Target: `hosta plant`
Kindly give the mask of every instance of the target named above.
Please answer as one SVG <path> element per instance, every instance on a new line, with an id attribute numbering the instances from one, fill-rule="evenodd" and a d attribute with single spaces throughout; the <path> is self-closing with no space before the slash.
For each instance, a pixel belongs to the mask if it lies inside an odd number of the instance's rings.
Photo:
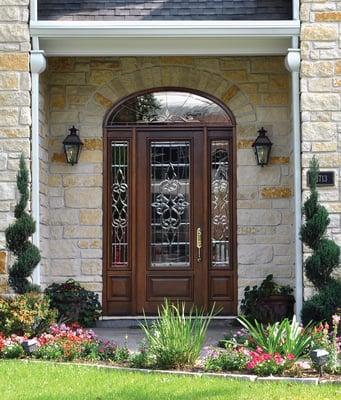
<path id="1" fill-rule="evenodd" d="M 272 355 L 278 353 L 283 356 L 291 354 L 297 359 L 298 357 L 307 352 L 312 341 L 312 330 L 310 325 L 305 328 L 301 327 L 294 315 L 292 321 L 285 319 L 279 322 L 265 326 L 257 321 L 256 320 L 252 323 L 242 316 L 238 320 L 248 331 L 250 335 L 258 347 L 262 349 L 266 352 Z"/>
<path id="2" fill-rule="evenodd" d="M 166 300 L 158 312 L 158 317 L 152 325 L 148 325 L 147 321 L 141 325 L 145 335 L 148 351 L 155 359 L 158 367 L 167 368 L 178 368 L 186 366 L 193 366 L 198 358 L 206 336 L 207 330 L 214 313 L 213 308 L 207 317 L 204 313 L 192 308 L 186 316 L 185 310 L 185 303 L 177 304 L 171 304 Z"/>

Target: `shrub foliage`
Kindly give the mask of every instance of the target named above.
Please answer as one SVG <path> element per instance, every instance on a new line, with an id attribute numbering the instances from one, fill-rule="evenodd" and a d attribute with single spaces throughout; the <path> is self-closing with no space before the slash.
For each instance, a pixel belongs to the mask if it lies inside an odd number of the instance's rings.
<path id="1" fill-rule="evenodd" d="M 39 249 L 29 240 L 35 231 L 35 223 L 32 217 L 26 211 L 29 195 L 29 175 L 23 155 L 21 155 L 19 171 L 17 175 L 17 187 L 20 194 L 20 200 L 16 205 L 14 213 L 16 221 L 7 228 L 5 233 L 6 237 L 6 247 L 16 256 L 16 260 L 13 265 L 9 268 L 9 285 L 16 293 L 21 294 L 34 290 L 38 290 L 37 286 L 32 284 L 29 279 L 41 258 Z"/>
<path id="2" fill-rule="evenodd" d="M 326 320 L 330 321 L 331 317 L 341 305 L 341 282 L 336 280 L 332 277 L 332 273 L 339 267 L 340 253 L 340 248 L 334 241 L 325 237 L 327 228 L 330 222 L 328 212 L 325 207 L 319 203 L 318 193 L 316 188 L 319 171 L 319 162 L 314 156 L 310 163 L 309 173 L 310 175 L 310 195 L 304 204 L 303 213 L 305 217 L 305 222 L 301 229 L 301 240 L 305 244 L 312 250 L 312 254 L 307 258 L 304 264 L 306 276 L 320 293 L 315 294 L 311 299 L 305 302 L 303 306 L 302 317 L 304 324 L 312 320 L 317 322 L 322 320 Z"/>

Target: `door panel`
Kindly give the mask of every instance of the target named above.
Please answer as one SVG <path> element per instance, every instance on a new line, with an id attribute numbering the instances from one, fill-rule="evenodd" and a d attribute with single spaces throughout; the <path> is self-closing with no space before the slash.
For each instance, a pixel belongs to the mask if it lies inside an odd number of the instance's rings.
<path id="1" fill-rule="evenodd" d="M 175 301 L 185 301 L 188 308 L 194 306 L 207 309 L 216 304 L 224 314 L 234 314 L 236 306 L 236 261 L 234 170 L 233 138 L 232 129 L 199 127 L 142 126 L 108 130 L 105 145 L 105 184 L 106 190 L 104 198 L 105 213 L 104 234 L 104 311 L 107 315 L 132 314 L 155 314 L 165 298 Z"/>

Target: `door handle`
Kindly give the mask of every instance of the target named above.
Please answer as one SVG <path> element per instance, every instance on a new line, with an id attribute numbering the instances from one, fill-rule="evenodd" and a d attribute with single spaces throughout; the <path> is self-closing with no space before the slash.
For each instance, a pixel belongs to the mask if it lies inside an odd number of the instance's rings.
<path id="1" fill-rule="evenodd" d="M 201 257 L 202 239 L 202 231 L 200 227 L 196 229 L 196 246 L 198 251 L 197 254 L 197 262 L 199 262 L 203 259 Z"/>

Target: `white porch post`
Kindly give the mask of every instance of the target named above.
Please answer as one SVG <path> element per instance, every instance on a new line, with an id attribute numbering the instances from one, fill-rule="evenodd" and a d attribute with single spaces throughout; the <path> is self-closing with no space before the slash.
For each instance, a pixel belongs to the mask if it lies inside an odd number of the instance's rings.
<path id="1" fill-rule="evenodd" d="M 31 77 L 32 86 L 31 91 L 31 102 L 32 124 L 31 128 L 32 130 L 31 141 L 32 145 L 31 150 L 32 186 L 32 216 L 36 222 L 36 231 L 33 236 L 33 243 L 40 249 L 40 208 L 39 193 L 40 189 L 39 180 L 40 157 L 39 152 L 39 82 L 39 75 L 46 69 L 46 60 L 44 56 L 44 52 L 40 50 L 32 50 L 30 55 Z M 40 284 L 40 265 L 38 265 L 33 273 L 33 282 L 38 285 Z"/>
<path id="2" fill-rule="evenodd" d="M 300 230 L 302 219 L 302 193 L 301 170 L 301 142 L 300 119 L 300 92 L 299 81 L 300 59 L 300 51 L 297 47 L 298 43 L 297 37 L 294 37 L 292 41 L 293 48 L 288 49 L 288 53 L 285 60 L 286 68 L 291 72 L 292 82 L 292 125 L 294 172 L 294 210 L 295 216 L 294 220 L 295 240 L 295 297 L 296 301 L 295 306 L 295 312 L 299 321 L 302 308 L 303 300 L 303 279 L 302 256 L 302 244 L 300 238 Z"/>

